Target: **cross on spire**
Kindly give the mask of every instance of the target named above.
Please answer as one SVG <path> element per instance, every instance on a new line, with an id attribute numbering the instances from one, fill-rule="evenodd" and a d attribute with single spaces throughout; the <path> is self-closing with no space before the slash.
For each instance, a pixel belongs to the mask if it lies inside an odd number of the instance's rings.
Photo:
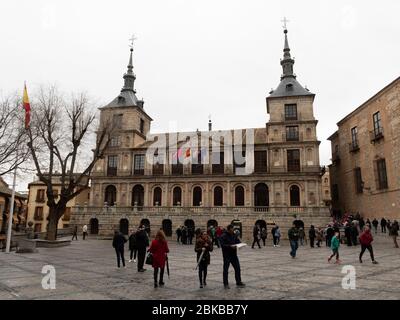
<path id="1" fill-rule="evenodd" d="M 133 36 L 129 39 L 130 43 L 129 47 L 133 50 L 134 42 L 136 39 L 137 41 L 137 36 L 136 38 L 134 34 L 131 35 Z"/>
<path id="2" fill-rule="evenodd" d="M 283 22 L 283 26 L 284 30 L 287 30 L 287 22 L 291 22 L 285 17 L 284 16 L 283 20 L 280 21 Z"/>

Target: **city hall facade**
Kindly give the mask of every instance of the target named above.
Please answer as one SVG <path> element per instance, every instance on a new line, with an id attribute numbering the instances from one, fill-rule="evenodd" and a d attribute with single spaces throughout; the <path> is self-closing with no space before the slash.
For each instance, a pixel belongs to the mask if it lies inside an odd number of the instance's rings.
<path id="1" fill-rule="evenodd" d="M 329 209 L 325 206 L 321 188 L 321 169 L 319 161 L 319 143 L 316 131 L 317 121 L 314 116 L 313 105 L 315 95 L 297 81 L 293 69 L 294 61 L 291 56 L 287 36 L 285 29 L 284 55 L 281 64 L 283 71 L 279 85 L 266 99 L 266 110 L 270 117 L 265 127 L 222 131 L 212 130 L 211 120 L 207 131 L 183 132 L 159 134 L 150 134 L 152 117 L 146 113 L 143 101 L 138 99 L 134 87 L 136 77 L 133 71 L 132 48 L 127 72 L 123 75 L 124 85 L 120 94 L 110 103 L 100 109 L 100 125 L 112 121 L 114 132 L 104 158 L 97 162 L 92 173 L 89 204 L 74 207 L 70 225 L 88 225 L 91 235 L 108 236 L 118 229 L 126 234 L 141 224 L 145 224 L 152 234 L 162 227 L 168 236 L 172 235 L 175 229 L 182 225 L 205 229 L 210 226 L 224 226 L 233 223 L 241 229 L 244 239 L 252 236 L 252 228 L 257 221 L 261 226 L 275 223 L 281 226 L 285 233 L 296 215 L 308 225 L 322 226 L 331 220 Z"/>

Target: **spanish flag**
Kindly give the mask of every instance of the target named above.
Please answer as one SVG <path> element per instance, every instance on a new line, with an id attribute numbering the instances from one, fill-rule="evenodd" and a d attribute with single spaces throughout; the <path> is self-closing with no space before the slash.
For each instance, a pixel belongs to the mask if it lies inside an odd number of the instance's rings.
<path id="1" fill-rule="evenodd" d="M 27 91 L 26 84 L 24 84 L 23 101 L 23 106 L 25 110 L 25 129 L 28 129 L 30 124 L 30 105 Z"/>

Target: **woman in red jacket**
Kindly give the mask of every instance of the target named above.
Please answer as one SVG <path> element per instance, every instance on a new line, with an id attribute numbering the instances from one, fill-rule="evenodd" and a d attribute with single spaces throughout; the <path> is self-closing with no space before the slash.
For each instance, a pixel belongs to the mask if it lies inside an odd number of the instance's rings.
<path id="1" fill-rule="evenodd" d="M 359 238 L 361 246 L 361 252 L 359 256 L 359 262 L 362 263 L 362 256 L 367 248 L 370 253 L 371 259 L 373 264 L 377 264 L 379 262 L 375 261 L 373 251 L 372 245 L 373 239 L 372 235 L 368 226 L 365 226 L 364 229 L 363 233 L 359 236 Z"/>
<path id="2" fill-rule="evenodd" d="M 163 278 L 164 274 L 164 270 L 167 257 L 166 255 L 169 251 L 168 245 L 163 231 L 159 230 L 157 233 L 155 238 L 152 242 L 149 250 L 153 256 L 153 263 L 152 265 L 154 269 L 154 287 L 157 288 L 158 286 L 157 284 L 158 272 L 160 268 L 160 276 L 158 284 L 160 285 L 160 287 L 164 286 Z"/>

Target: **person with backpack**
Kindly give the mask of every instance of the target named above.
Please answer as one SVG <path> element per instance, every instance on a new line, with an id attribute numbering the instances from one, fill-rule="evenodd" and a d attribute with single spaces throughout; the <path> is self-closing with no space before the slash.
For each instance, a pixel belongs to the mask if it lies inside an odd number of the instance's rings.
<path id="1" fill-rule="evenodd" d="M 314 226 L 312 224 L 309 231 L 310 247 L 313 248 L 314 248 L 314 243 L 316 236 L 316 231 Z"/>
<path id="2" fill-rule="evenodd" d="M 369 227 L 365 226 L 363 231 L 360 236 L 359 239 L 361 246 L 361 251 L 359 255 L 359 262 L 362 263 L 362 257 L 367 248 L 370 254 L 373 265 L 378 263 L 374 258 L 373 250 L 372 246 L 373 238 Z"/>
<path id="3" fill-rule="evenodd" d="M 263 242 L 264 248 L 266 245 L 267 234 L 267 230 L 266 228 L 262 228 L 261 233 L 261 238 Z"/>
<path id="4" fill-rule="evenodd" d="M 210 264 L 210 253 L 213 249 L 213 245 L 211 240 L 207 233 L 208 232 L 201 232 L 201 230 L 196 239 L 195 248 L 195 252 L 197 253 L 198 273 L 200 284 L 200 289 L 207 285 L 206 281 L 208 264 Z M 199 260 L 201 256 L 201 261 Z"/>
<path id="5" fill-rule="evenodd" d="M 122 260 L 123 267 L 125 268 L 124 249 L 124 245 L 127 240 L 125 238 L 122 234 L 122 233 L 116 230 L 114 233 L 113 242 L 112 240 L 112 245 L 115 250 L 117 257 L 117 265 L 119 269 L 120 267 L 120 260 Z"/>
<path id="6" fill-rule="evenodd" d="M 329 258 L 328 256 L 328 264 L 335 255 L 336 257 L 336 264 L 340 264 L 339 256 L 340 238 L 340 234 L 337 230 L 331 240 L 331 244 L 332 254 Z"/>

